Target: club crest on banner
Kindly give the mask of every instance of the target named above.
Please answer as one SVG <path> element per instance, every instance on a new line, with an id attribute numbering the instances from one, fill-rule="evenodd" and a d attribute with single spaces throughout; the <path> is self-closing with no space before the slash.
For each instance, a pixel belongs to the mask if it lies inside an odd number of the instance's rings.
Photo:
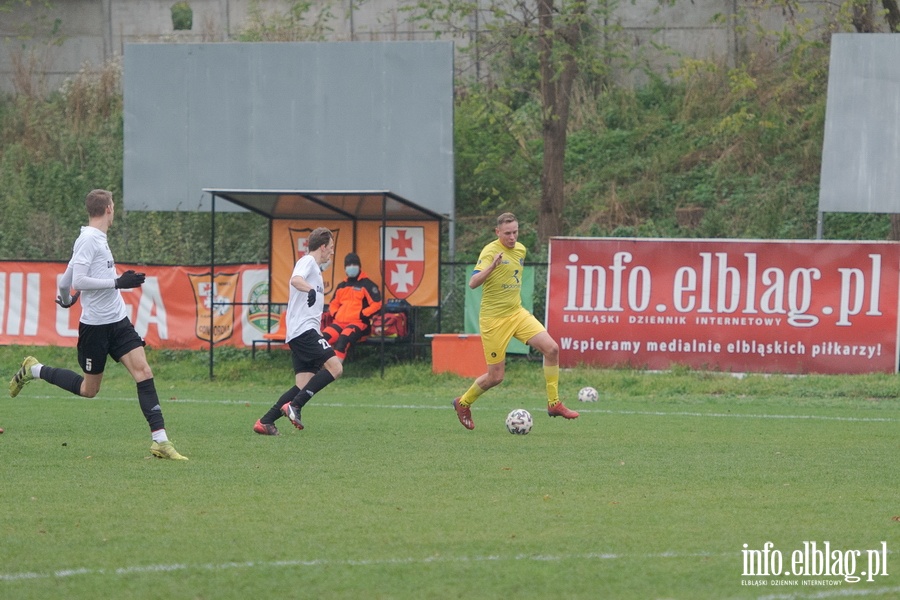
<path id="1" fill-rule="evenodd" d="M 217 273 L 212 281 L 208 272 L 201 274 L 188 274 L 194 292 L 196 308 L 195 334 L 201 341 L 218 343 L 229 338 L 234 334 L 234 308 L 239 274 Z M 210 332 L 210 324 L 212 320 L 212 332 Z"/>
<path id="2" fill-rule="evenodd" d="M 299 229 L 290 227 L 288 228 L 294 259 L 294 265 L 292 265 L 291 270 L 298 260 L 308 253 L 308 239 L 309 235 L 313 230 L 310 228 L 303 228 Z M 329 268 L 322 275 L 325 288 L 324 292 L 327 294 L 334 288 L 334 268 Z M 331 231 L 334 239 L 337 257 L 339 229 L 332 229 Z M 331 267 L 336 263 L 333 257 Z"/>
<path id="3" fill-rule="evenodd" d="M 412 295 L 422 282 L 425 270 L 424 227 L 391 226 L 380 229 L 379 236 L 384 245 L 381 254 L 384 258 L 384 267 L 385 285 L 392 295 L 399 299 L 404 299 Z"/>

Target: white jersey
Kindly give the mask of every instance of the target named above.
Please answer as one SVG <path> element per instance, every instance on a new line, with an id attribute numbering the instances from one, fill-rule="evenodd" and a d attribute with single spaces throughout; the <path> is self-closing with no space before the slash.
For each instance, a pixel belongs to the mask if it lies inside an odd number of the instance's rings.
<path id="1" fill-rule="evenodd" d="M 298 260 L 290 277 L 300 276 L 316 290 L 316 299 L 313 306 L 308 306 L 308 293 L 299 291 L 289 283 L 289 298 L 286 323 L 287 328 L 285 341 L 289 341 L 312 329 L 320 333 L 321 321 L 324 305 L 324 283 L 320 267 L 313 256 L 307 254 Z"/>
<path id="2" fill-rule="evenodd" d="M 83 226 L 79 236 L 74 243 L 73 252 L 67 268 L 66 277 L 72 272 L 80 271 L 90 278 L 114 281 L 107 289 L 83 289 L 80 298 L 82 307 L 81 322 L 88 325 L 101 325 L 114 323 L 123 320 L 127 315 L 126 306 L 119 289 L 115 289 L 114 282 L 117 277 L 114 260 L 107 241 L 107 235 L 99 229 L 89 226 Z"/>

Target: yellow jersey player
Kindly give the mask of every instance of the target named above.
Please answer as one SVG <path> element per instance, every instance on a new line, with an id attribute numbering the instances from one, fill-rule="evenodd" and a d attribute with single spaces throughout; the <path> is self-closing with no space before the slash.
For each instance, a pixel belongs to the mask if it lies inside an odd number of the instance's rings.
<path id="1" fill-rule="evenodd" d="M 460 422 L 468 429 L 474 429 L 470 405 L 487 390 L 500 384 L 504 378 L 507 347 L 513 336 L 542 353 L 548 405 L 548 414 L 552 417 L 561 416 L 568 420 L 578 418 L 578 413 L 565 407 L 559 398 L 558 388 L 559 376 L 559 346 L 537 319 L 521 305 L 521 282 L 526 252 L 525 246 L 518 242 L 519 228 L 516 216 L 507 212 L 498 217 L 495 232 L 498 238 L 483 248 L 469 282 L 470 288 L 483 287 L 479 321 L 482 343 L 488 371 L 477 378 L 464 394 L 454 400 L 453 404 Z"/>

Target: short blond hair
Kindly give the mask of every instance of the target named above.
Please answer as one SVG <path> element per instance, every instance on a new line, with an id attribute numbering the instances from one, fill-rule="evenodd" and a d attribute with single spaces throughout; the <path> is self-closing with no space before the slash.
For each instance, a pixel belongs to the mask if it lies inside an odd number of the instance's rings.
<path id="1" fill-rule="evenodd" d="M 498 228 L 507 223 L 518 222 L 518 220 L 514 214 L 510 212 L 505 212 L 497 217 L 497 226 Z"/>

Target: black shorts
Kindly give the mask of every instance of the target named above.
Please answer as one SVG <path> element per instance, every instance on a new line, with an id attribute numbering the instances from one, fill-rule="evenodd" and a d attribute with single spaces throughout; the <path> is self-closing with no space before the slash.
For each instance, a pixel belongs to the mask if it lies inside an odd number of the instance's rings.
<path id="1" fill-rule="evenodd" d="M 117 363 L 126 354 L 136 348 L 145 346 L 145 342 L 137 333 L 128 317 L 116 323 L 101 325 L 87 325 L 79 322 L 79 334 L 77 346 L 79 364 L 84 372 L 90 374 L 100 374 L 104 372 L 107 355 L 112 357 Z"/>
<path id="2" fill-rule="evenodd" d="M 327 360 L 335 355 L 334 350 L 327 340 L 323 338 L 319 332 L 311 329 L 292 339 L 288 343 L 291 350 L 292 361 L 295 373 L 307 372 L 312 373 L 319 371 Z"/>

